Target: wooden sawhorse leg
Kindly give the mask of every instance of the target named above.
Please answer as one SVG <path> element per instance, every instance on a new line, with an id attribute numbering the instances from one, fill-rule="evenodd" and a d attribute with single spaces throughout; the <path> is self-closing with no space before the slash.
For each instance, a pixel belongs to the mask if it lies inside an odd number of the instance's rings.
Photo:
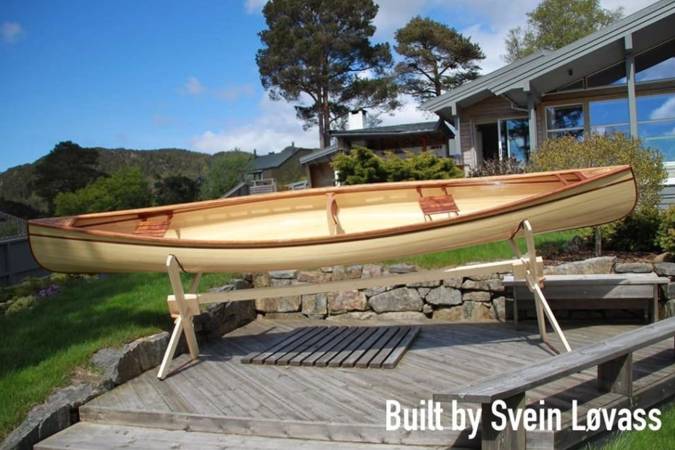
<path id="1" fill-rule="evenodd" d="M 165 379 L 168 373 L 170 364 L 174 356 L 181 334 L 185 334 L 190 355 L 193 360 L 198 359 L 199 355 L 199 348 L 193 325 L 193 316 L 199 313 L 199 306 L 198 302 L 191 302 L 189 305 L 186 300 L 180 276 L 180 267 L 177 259 L 174 255 L 169 255 L 166 262 L 167 270 L 174 295 L 169 297 L 168 301 L 172 315 L 176 316 L 174 324 L 174 328 L 170 338 L 169 344 L 165 353 L 157 376 L 160 379 Z M 196 273 L 189 289 L 189 293 L 196 293 L 201 279 L 201 273 Z M 172 301 L 175 302 L 175 310 L 171 307 Z"/>

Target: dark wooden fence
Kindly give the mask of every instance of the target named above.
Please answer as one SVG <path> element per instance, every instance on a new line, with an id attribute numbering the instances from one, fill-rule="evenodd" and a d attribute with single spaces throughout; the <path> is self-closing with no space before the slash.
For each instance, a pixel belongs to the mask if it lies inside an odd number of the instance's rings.
<path id="1" fill-rule="evenodd" d="M 0 285 L 9 285 L 17 283 L 27 276 L 41 276 L 49 273 L 41 268 L 32 256 L 27 237 L 23 236 L 2 240 L 0 240 Z"/>

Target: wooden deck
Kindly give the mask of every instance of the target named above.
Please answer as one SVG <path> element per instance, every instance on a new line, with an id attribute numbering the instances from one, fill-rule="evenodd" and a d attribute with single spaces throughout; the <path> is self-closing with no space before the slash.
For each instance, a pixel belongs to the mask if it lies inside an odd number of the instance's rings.
<path id="1" fill-rule="evenodd" d="M 81 420 L 88 423 L 255 436 L 259 438 L 288 438 L 366 443 L 476 447 L 480 439 L 469 440 L 465 431 L 386 432 L 384 428 L 386 399 L 399 400 L 403 406 L 418 407 L 420 400 L 430 400 L 433 393 L 442 392 L 549 357 L 553 353 L 537 337 L 534 326 L 518 331 L 510 324 L 490 323 L 447 323 L 435 321 L 420 322 L 420 330 L 409 350 L 393 370 L 241 364 L 241 359 L 250 353 L 263 351 L 299 327 L 329 325 L 336 323 L 321 321 L 285 321 L 257 320 L 201 348 L 202 360 L 188 365 L 186 354 L 173 362 L 174 371 L 165 381 L 159 381 L 153 370 L 95 399 L 80 409 Z M 597 395 L 595 370 L 588 370 L 528 392 L 529 404 L 545 398 L 546 405 L 569 410 L 573 398 L 582 401 L 594 398 L 593 407 L 609 404 L 616 400 L 617 394 Z M 673 341 L 668 340 L 635 353 L 635 386 L 648 385 L 657 377 L 672 375 Z M 636 328 L 638 324 L 570 325 L 562 324 L 573 349 Z M 385 322 L 340 323 L 340 325 L 379 326 Z M 673 393 L 663 392 L 663 400 Z M 552 342 L 559 346 L 557 339 L 551 335 Z"/>

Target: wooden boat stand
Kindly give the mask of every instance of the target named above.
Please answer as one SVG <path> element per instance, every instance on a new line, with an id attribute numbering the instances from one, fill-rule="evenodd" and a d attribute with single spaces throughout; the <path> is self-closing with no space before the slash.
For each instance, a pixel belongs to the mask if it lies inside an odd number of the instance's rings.
<path id="1" fill-rule="evenodd" d="M 184 291 L 180 276 L 181 267 L 177 258 L 173 255 L 168 256 L 166 266 L 173 293 L 167 299 L 170 314 L 175 320 L 172 334 L 157 376 L 160 380 L 166 378 L 180 338 L 184 333 L 191 358 L 195 361 L 199 356 L 199 349 L 193 325 L 193 316 L 200 314 L 200 305 L 205 304 L 239 301 L 245 301 L 266 298 L 304 295 L 328 292 L 334 292 L 441 280 L 451 278 L 486 275 L 498 272 L 512 272 L 515 278 L 525 279 L 529 289 L 534 293 L 538 328 L 542 341 L 552 347 L 547 338 L 546 317 L 567 351 L 572 350 L 541 290 L 544 281 L 542 257 L 537 257 L 531 224 L 526 219 L 518 227 L 509 241 L 514 253 L 515 259 L 445 269 L 414 272 L 397 275 L 390 275 L 366 279 L 353 279 L 313 284 L 260 288 L 219 292 L 198 293 L 198 288 L 202 273 L 195 274 L 187 292 Z M 519 234 L 523 235 L 526 243 L 527 253 L 523 255 L 516 244 L 516 239 Z"/>

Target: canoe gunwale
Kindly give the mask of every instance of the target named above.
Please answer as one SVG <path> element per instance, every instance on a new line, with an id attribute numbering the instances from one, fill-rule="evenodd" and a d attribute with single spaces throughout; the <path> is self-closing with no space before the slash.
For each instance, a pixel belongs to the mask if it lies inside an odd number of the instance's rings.
<path id="1" fill-rule="evenodd" d="M 37 219 L 29 221 L 29 236 L 122 244 L 167 247 L 214 248 L 278 248 L 364 240 L 424 231 L 482 219 L 506 212 L 512 212 L 547 203 L 547 199 L 563 192 L 572 190 L 625 171 L 630 172 L 631 178 L 618 181 L 550 200 L 550 202 L 561 200 L 627 182 L 633 182 L 635 193 L 635 201 L 627 216 L 635 209 L 638 198 L 638 192 L 632 167 L 623 165 L 613 167 L 608 171 L 595 176 L 582 178 L 579 182 L 564 184 L 558 188 L 494 207 L 466 214 L 433 221 L 360 232 L 298 239 L 251 241 L 234 241 L 164 238 L 97 230 L 89 230 L 74 226 L 75 219 L 86 218 L 121 216 L 132 216 L 142 214 L 146 217 L 164 215 L 168 213 L 188 212 L 233 204 L 248 203 L 244 201 L 233 203 L 222 200 L 199 202 L 204 207 L 198 208 L 192 203 L 177 205 L 170 207 L 148 208 L 107 213 L 98 213 L 60 218 Z M 383 190 L 383 185 L 388 190 L 404 189 L 420 186 L 435 187 L 452 184 L 473 185 L 489 183 L 494 184 L 501 181 L 540 176 L 547 174 L 561 174 L 573 172 L 583 172 L 584 168 L 569 170 L 482 178 L 480 183 L 466 183 L 466 179 L 462 179 L 465 183 L 458 183 L 458 180 L 441 180 L 391 183 L 342 187 L 338 189 L 334 188 L 313 189 L 294 196 L 319 195 L 325 193 L 357 192 Z M 81 234 L 82 236 L 63 236 L 39 233 L 32 230 L 33 226 L 61 230 L 66 232 Z M 273 200 L 277 198 L 293 197 L 298 191 L 261 195 L 250 202 Z M 514 237 L 518 232 L 519 224 L 515 224 Z M 179 209 L 189 205 L 194 209 Z"/>

